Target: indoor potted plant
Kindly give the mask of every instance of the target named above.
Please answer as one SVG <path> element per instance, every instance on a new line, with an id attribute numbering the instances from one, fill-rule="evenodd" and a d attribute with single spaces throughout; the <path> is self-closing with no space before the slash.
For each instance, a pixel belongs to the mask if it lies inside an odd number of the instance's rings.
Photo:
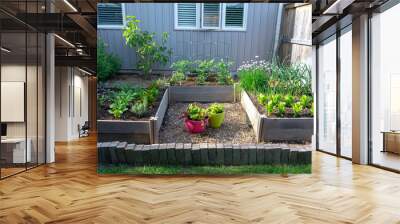
<path id="1" fill-rule="evenodd" d="M 187 110 L 184 115 L 185 121 L 185 126 L 187 130 L 191 133 L 200 133 L 204 132 L 208 123 L 207 110 L 195 104 L 189 104 Z"/>
<path id="2" fill-rule="evenodd" d="M 224 120 L 224 107 L 222 104 L 214 103 L 208 107 L 207 112 L 209 120 L 209 125 L 213 128 L 219 128 L 222 124 Z"/>

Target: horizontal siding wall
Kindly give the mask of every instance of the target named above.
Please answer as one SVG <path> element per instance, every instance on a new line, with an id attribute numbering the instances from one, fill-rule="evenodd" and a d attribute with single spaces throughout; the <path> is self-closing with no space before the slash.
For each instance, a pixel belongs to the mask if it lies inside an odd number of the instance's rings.
<path id="1" fill-rule="evenodd" d="M 234 61 L 234 71 L 243 61 L 252 59 L 256 56 L 268 60 L 272 57 L 275 39 L 276 25 L 279 4 L 265 3 L 248 3 L 247 31 L 214 31 L 174 30 L 174 3 L 125 3 L 126 16 L 132 15 L 136 16 L 141 22 L 142 29 L 151 32 L 156 32 L 157 37 L 161 37 L 161 32 L 169 32 L 168 46 L 172 48 L 173 53 L 169 65 L 165 66 L 156 66 L 155 70 L 168 70 L 171 63 L 176 60 L 185 59 L 193 60 L 214 58 L 219 59 L 228 59 Z M 121 29 L 108 29 L 98 28 L 98 35 L 108 46 L 108 50 L 118 55 L 122 60 L 122 70 L 136 70 L 136 58 L 135 51 L 127 46 L 123 37 Z"/>

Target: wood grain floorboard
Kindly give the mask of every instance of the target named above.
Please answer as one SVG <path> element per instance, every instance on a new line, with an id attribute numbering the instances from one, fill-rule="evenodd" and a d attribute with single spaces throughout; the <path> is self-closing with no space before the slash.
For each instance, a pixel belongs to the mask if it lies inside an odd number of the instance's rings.
<path id="1" fill-rule="evenodd" d="M 281 176 L 277 175 L 237 176 L 233 177 L 206 177 L 202 176 L 172 177 L 103 176 L 96 174 L 96 140 L 92 136 L 82 140 L 56 146 L 56 163 L 43 166 L 0 181 L 0 223 L 153 223 L 362 223 L 400 223 L 400 175 L 368 166 L 355 165 L 348 161 L 318 152 L 313 152 L 313 174 Z"/>

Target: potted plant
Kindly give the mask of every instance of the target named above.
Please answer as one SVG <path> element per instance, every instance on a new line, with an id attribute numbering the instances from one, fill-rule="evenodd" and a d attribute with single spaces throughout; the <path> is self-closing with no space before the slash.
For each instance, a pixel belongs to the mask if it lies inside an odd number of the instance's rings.
<path id="1" fill-rule="evenodd" d="M 207 113 L 206 109 L 203 108 L 195 104 L 189 104 L 187 110 L 184 115 L 185 121 L 185 126 L 187 130 L 191 133 L 200 133 L 204 132 L 208 123 Z"/>
<path id="2" fill-rule="evenodd" d="M 209 107 L 208 106 L 207 112 L 209 120 L 209 125 L 213 128 L 220 128 L 224 120 L 224 107 L 222 104 L 214 103 Z"/>

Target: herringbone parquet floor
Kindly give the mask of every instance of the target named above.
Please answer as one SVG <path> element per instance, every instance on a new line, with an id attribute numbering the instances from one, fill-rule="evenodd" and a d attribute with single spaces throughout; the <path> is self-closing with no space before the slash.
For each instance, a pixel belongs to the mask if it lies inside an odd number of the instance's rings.
<path id="1" fill-rule="evenodd" d="M 400 223 L 400 175 L 371 167 L 354 165 L 348 161 L 318 152 L 313 153 L 313 174 L 284 177 L 277 175 L 230 177 L 145 177 L 123 176 L 97 176 L 96 171 L 96 159 L 95 138 L 90 138 L 77 142 L 57 145 L 57 163 L 43 166 L 19 175 L 0 181 L 0 223 L 146 223 L 282 223 Z"/>

